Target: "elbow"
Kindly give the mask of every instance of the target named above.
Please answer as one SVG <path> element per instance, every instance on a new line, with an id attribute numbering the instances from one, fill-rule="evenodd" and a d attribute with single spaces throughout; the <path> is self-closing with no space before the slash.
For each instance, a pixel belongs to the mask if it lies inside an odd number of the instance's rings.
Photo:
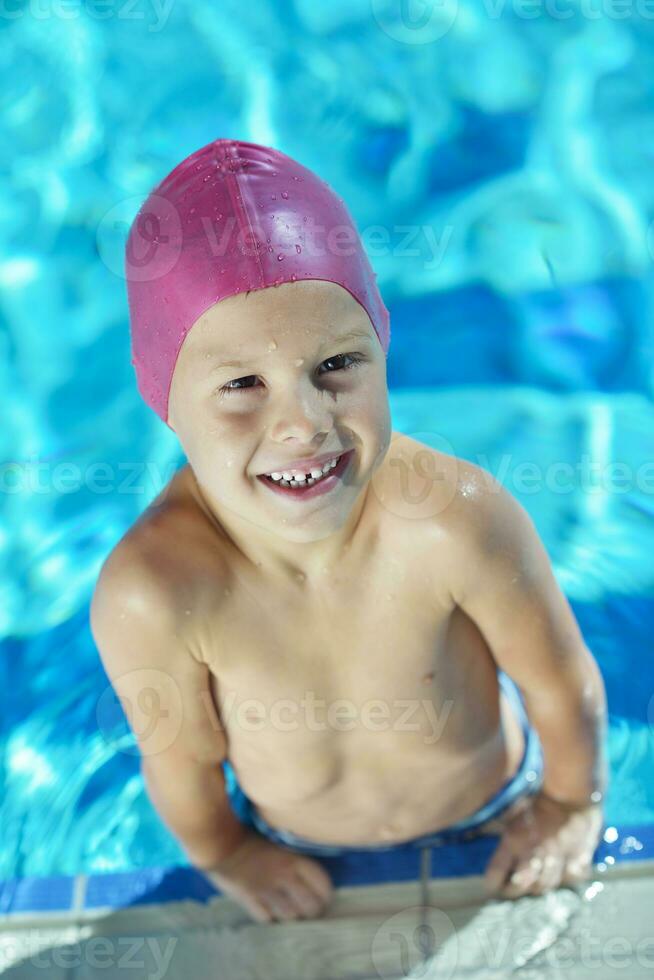
<path id="1" fill-rule="evenodd" d="M 585 668 L 582 688 L 584 699 L 595 702 L 602 706 L 605 711 L 607 707 L 607 699 L 605 682 L 598 663 L 588 646 L 584 646 L 585 656 Z"/>

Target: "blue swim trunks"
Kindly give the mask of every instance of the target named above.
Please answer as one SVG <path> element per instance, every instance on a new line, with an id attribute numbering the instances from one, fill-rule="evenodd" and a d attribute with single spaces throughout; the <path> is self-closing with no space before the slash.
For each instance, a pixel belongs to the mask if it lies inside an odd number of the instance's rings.
<path id="1" fill-rule="evenodd" d="M 537 792 L 543 782 L 543 759 L 542 748 L 536 732 L 529 722 L 520 690 L 512 679 L 503 671 L 498 670 L 498 680 L 520 720 L 525 740 L 525 748 L 521 762 L 515 775 L 501 786 L 495 794 L 472 815 L 435 833 L 427 834 L 399 843 L 364 845 L 329 845 L 302 838 L 290 832 L 271 827 L 263 818 L 252 801 L 245 795 L 239 785 L 234 770 L 227 759 L 223 763 L 226 787 L 232 809 L 243 823 L 253 827 L 270 840 L 302 853 L 317 856 L 335 856 L 356 851 L 386 851 L 399 846 L 427 847 L 464 840 L 474 836 L 475 830 L 488 821 L 496 818 L 519 799 Z"/>

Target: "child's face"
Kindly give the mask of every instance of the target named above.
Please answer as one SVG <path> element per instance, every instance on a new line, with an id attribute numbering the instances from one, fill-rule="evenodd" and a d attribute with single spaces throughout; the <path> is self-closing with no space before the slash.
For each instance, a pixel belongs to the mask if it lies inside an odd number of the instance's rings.
<path id="1" fill-rule="evenodd" d="M 177 434 L 199 484 L 215 506 L 290 540 L 307 541 L 322 537 L 343 524 L 360 493 L 384 457 L 390 443 L 391 429 L 384 353 L 365 310 L 345 289 L 331 282 L 313 280 L 288 283 L 222 299 L 198 319 L 184 341 L 171 382 L 168 422 Z M 306 499 L 282 496 L 258 478 L 261 474 L 286 469 L 295 459 L 349 451 L 355 450 L 346 473 L 333 491 Z"/>

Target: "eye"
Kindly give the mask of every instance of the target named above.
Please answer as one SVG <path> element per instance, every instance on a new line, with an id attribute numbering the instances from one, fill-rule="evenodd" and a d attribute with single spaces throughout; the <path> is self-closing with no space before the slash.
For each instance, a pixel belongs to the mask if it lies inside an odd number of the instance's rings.
<path id="1" fill-rule="evenodd" d="M 361 355 L 353 353 L 351 354 L 339 354 L 325 360 L 322 364 L 333 364 L 347 358 L 350 362 L 325 373 L 334 373 L 351 369 L 361 363 L 365 359 Z M 253 374 L 242 378 L 234 379 L 218 389 L 221 398 L 225 394 L 246 390 L 255 386 L 251 385 L 242 385 L 242 383 L 257 378 Z"/>
<path id="2" fill-rule="evenodd" d="M 325 364 L 332 363 L 341 359 L 348 358 L 350 359 L 350 363 L 345 365 L 335 370 L 347 370 L 359 364 L 363 359 L 362 357 L 356 354 L 339 354 L 322 362 Z"/>
<path id="3" fill-rule="evenodd" d="M 246 376 L 243 378 L 236 379 L 219 388 L 220 393 L 230 393 L 236 391 L 243 390 L 243 388 L 251 387 L 252 386 L 232 387 L 230 386 L 236 385 L 240 386 L 242 382 L 257 377 L 252 375 L 250 376 Z"/>

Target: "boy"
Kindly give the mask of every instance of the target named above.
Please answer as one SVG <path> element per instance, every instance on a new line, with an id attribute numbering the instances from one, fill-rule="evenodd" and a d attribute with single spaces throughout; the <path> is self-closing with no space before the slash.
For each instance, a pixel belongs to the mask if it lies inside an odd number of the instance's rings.
<path id="1" fill-rule="evenodd" d="M 91 606 L 91 627 L 105 667 L 139 741 L 145 785 L 153 804 L 192 862 L 259 922 L 317 916 L 329 901 L 333 887 L 317 856 L 408 843 L 419 848 L 480 833 L 502 833 L 485 878 L 490 891 L 513 897 L 585 879 L 603 826 L 605 695 L 601 675 L 551 570 L 545 550 L 525 509 L 484 470 L 391 430 L 384 364 L 390 338 L 388 314 L 346 206 L 317 175 L 274 149 L 240 141 L 217 140 L 188 157 L 151 193 L 132 226 L 126 252 L 134 360 L 141 395 L 177 434 L 188 461 L 114 549 L 101 570 Z M 251 806 L 240 818 L 234 799 Z M 239 779 L 228 795 L 225 774 Z"/>

